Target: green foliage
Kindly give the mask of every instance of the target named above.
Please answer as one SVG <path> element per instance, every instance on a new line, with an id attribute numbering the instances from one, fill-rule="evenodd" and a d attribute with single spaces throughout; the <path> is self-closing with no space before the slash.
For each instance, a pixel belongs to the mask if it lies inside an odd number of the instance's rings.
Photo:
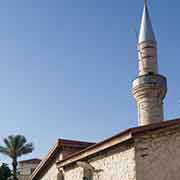
<path id="1" fill-rule="evenodd" d="M 0 180 L 7 180 L 11 175 L 11 171 L 7 165 L 3 163 L 0 167 Z"/>

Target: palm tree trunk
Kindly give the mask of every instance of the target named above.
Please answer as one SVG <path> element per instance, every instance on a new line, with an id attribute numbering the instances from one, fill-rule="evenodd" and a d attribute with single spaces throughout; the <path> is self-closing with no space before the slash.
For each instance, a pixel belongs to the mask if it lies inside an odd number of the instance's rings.
<path id="1" fill-rule="evenodd" d="M 15 158 L 13 158 L 12 166 L 13 168 L 13 180 L 17 180 L 17 159 Z"/>

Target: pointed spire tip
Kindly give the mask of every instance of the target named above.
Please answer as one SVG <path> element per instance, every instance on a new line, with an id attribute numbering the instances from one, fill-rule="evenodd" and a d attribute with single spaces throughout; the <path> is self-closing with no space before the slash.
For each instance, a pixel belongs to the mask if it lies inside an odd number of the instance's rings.
<path id="1" fill-rule="evenodd" d="M 143 42 L 144 41 L 153 40 L 151 41 L 156 41 L 155 38 L 154 32 L 153 29 L 150 18 L 148 10 L 147 1 L 148 0 L 144 0 L 145 5 L 144 7 L 143 14 L 141 22 L 140 32 L 139 37 L 139 43 Z"/>
<path id="2" fill-rule="evenodd" d="M 147 0 L 144 0 L 144 5 L 147 6 Z"/>

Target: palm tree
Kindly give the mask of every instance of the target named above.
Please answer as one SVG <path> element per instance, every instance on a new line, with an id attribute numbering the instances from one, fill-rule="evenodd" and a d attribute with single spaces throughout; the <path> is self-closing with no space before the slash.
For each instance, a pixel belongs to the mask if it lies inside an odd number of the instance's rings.
<path id="1" fill-rule="evenodd" d="M 0 153 L 1 153 L 11 158 L 12 160 L 12 164 L 13 170 L 12 175 L 13 173 L 13 180 L 17 180 L 17 170 L 18 160 L 17 162 L 18 157 L 23 156 L 21 155 L 27 154 L 32 152 L 34 148 L 32 143 L 27 143 L 27 142 L 26 138 L 22 135 L 12 135 L 5 138 L 4 137 L 4 142 L 5 146 L 0 146 Z"/>

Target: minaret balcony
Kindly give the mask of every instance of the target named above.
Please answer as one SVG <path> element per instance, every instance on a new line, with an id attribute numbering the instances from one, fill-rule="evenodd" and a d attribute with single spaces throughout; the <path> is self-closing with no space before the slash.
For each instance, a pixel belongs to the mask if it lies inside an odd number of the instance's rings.
<path id="1" fill-rule="evenodd" d="M 139 98 L 146 97 L 155 96 L 163 99 L 165 97 L 167 90 L 167 82 L 166 77 L 163 76 L 158 74 L 157 74 L 150 73 L 145 75 L 139 76 L 133 81 L 133 87 L 132 85 L 133 91 L 133 95 L 134 95 L 136 99 L 141 99 Z"/>

